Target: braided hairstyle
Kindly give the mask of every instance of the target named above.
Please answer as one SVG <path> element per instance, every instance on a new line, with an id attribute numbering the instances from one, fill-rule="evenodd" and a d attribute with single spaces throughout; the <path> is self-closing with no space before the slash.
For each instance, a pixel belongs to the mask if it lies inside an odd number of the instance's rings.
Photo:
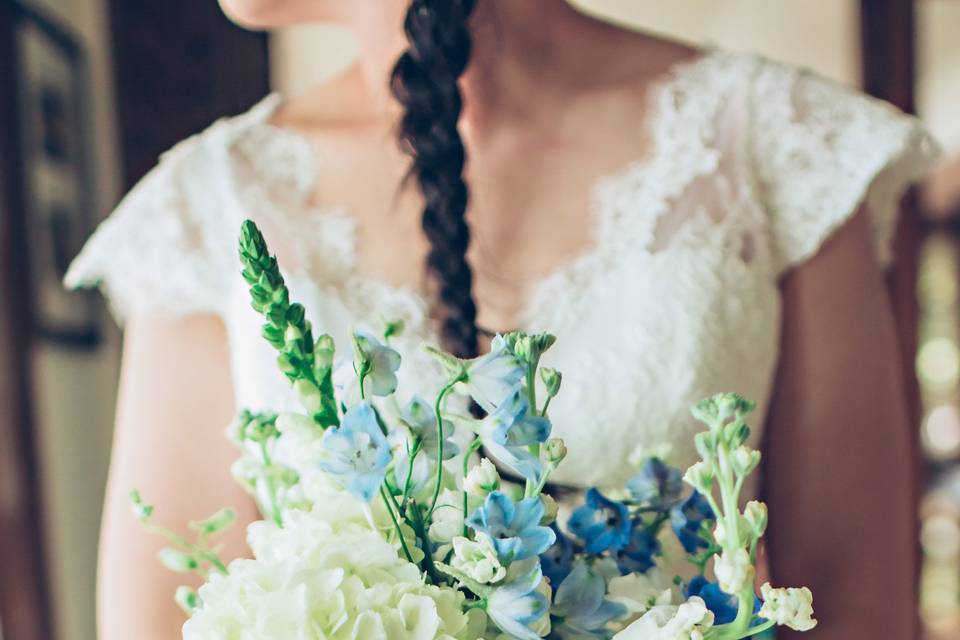
<path id="1" fill-rule="evenodd" d="M 412 0 L 403 25 L 409 44 L 394 66 L 390 81 L 391 92 L 405 109 L 398 129 L 401 148 L 413 159 L 408 178 L 415 179 L 424 200 L 422 227 L 430 246 L 426 261 L 427 270 L 435 285 L 443 346 L 458 357 L 474 357 L 478 351 L 477 310 L 473 295 L 473 276 L 465 255 L 470 241 L 470 230 L 465 219 L 468 201 L 468 189 L 463 175 L 466 153 L 458 128 L 463 99 L 457 82 L 470 61 L 471 37 L 468 25 L 476 0 Z"/>

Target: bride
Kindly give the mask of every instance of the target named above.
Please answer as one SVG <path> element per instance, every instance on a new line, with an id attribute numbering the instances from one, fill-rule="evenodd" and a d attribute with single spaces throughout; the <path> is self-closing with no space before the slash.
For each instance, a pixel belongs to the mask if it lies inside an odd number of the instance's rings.
<path id="1" fill-rule="evenodd" d="M 235 454 L 222 435 L 236 408 L 279 409 L 295 404 L 247 301 L 234 248 L 242 219 L 254 218 L 285 266 L 293 296 L 315 312 L 314 327 L 348 345 L 348 330 L 401 319 L 407 328 L 395 344 L 418 372 L 428 367 L 417 345 L 432 340 L 463 356 L 475 355 L 495 331 L 548 329 L 561 337 L 547 364 L 565 372 L 569 381 L 553 406 L 554 428 L 571 449 L 556 481 L 577 487 L 615 485 L 629 476 L 635 448 L 673 445 L 672 460 L 681 467 L 693 460 L 691 402 L 714 392 L 733 390 L 760 401 L 753 436 L 767 460 L 761 492 L 774 504 L 767 564 L 777 583 L 809 585 L 818 596 L 819 639 L 913 638 L 915 633 L 914 511 L 910 440 L 891 312 L 883 281 L 900 193 L 929 167 L 934 147 L 919 124 L 892 108 L 805 72 L 748 54 L 696 49 L 595 21 L 558 0 L 393 0 L 369 3 L 322 0 L 222 0 L 226 12 L 240 24 L 262 28 L 316 19 L 340 21 L 354 28 L 364 46 L 361 61 L 336 79 L 290 101 L 271 96 L 240 117 L 224 120 L 172 149 L 96 233 L 68 273 L 69 285 L 102 285 L 126 331 L 116 435 L 103 526 L 99 581 L 99 619 L 103 640 L 174 638 L 183 619 L 169 596 L 180 581 L 156 563 L 156 541 L 141 533 L 127 508 L 127 493 L 136 486 L 157 505 L 157 517 L 167 524 L 199 518 L 228 502 L 250 521 L 256 510 L 228 472 Z M 400 394 L 436 386 L 435 379 L 401 379 Z M 236 526 L 225 555 L 243 554 L 242 526 Z"/>

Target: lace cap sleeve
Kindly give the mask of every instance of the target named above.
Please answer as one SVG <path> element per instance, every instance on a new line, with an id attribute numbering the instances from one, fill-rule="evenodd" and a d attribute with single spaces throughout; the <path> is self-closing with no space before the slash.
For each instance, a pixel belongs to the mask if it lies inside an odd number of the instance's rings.
<path id="1" fill-rule="evenodd" d="M 764 60 L 753 82 L 751 148 L 759 188 L 769 216 L 773 249 L 779 272 L 786 271 L 813 256 L 832 232 L 855 214 L 865 204 L 871 217 L 877 256 L 884 267 L 891 261 L 892 241 L 901 198 L 908 186 L 925 175 L 937 156 L 937 146 L 917 119 L 906 115 L 890 105 L 813 74 Z"/>
<path id="2" fill-rule="evenodd" d="M 68 288 L 99 287 L 108 299 L 115 317 L 121 323 L 132 315 L 157 315 L 175 317 L 196 313 L 221 313 L 232 276 L 237 270 L 231 262 L 234 234 L 227 224 L 218 165 L 218 124 L 205 132 L 183 141 L 161 157 L 159 164 L 139 182 L 90 238 L 67 272 L 64 283 Z"/>

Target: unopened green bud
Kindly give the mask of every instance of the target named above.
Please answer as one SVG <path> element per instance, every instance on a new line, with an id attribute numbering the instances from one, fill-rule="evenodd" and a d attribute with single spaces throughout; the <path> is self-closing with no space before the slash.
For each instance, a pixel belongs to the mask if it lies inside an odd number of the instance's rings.
<path id="1" fill-rule="evenodd" d="M 556 521 L 559 509 L 559 505 L 553 497 L 547 494 L 541 494 L 540 498 L 544 508 L 544 512 L 539 524 L 542 526 L 548 526 Z"/>
<path id="2" fill-rule="evenodd" d="M 683 477 L 684 481 L 701 494 L 707 494 L 712 491 L 715 475 L 713 465 L 705 461 L 700 461 L 691 466 L 686 472 Z"/>
<path id="3" fill-rule="evenodd" d="M 196 591 L 190 587 L 184 585 L 177 588 L 175 594 L 175 601 L 182 610 L 190 616 L 201 606 L 201 601 Z"/>
<path id="4" fill-rule="evenodd" d="M 284 334 L 282 330 L 272 325 L 266 324 L 261 328 L 261 334 L 272 346 L 279 348 L 283 347 L 284 343 Z"/>
<path id="5" fill-rule="evenodd" d="M 159 552 L 158 556 L 162 564 L 167 568 L 172 571 L 183 573 L 195 570 L 200 566 L 194 557 L 183 552 L 169 547 L 165 547 Z"/>
<path id="6" fill-rule="evenodd" d="M 752 472 L 759 464 L 761 457 L 760 452 L 741 444 L 732 454 L 732 465 L 735 473 L 741 476 L 745 476 Z"/>
<path id="7" fill-rule="evenodd" d="M 285 316 L 286 321 L 290 324 L 300 327 L 304 325 L 305 317 L 305 309 L 300 303 L 292 303 L 287 309 Z"/>
<path id="8" fill-rule="evenodd" d="M 768 514 L 766 505 L 762 502 L 756 501 L 749 501 L 746 505 L 744 511 L 744 518 L 755 538 L 760 539 L 765 532 L 768 520 Z"/>
<path id="9" fill-rule="evenodd" d="M 277 365 L 281 372 L 287 375 L 292 375 L 297 373 L 298 369 L 292 362 L 289 356 L 281 353 L 276 360 Z"/>
<path id="10" fill-rule="evenodd" d="M 528 363 L 532 361 L 535 357 L 535 349 L 532 337 L 524 334 L 519 336 L 514 344 L 513 351 L 515 355 L 521 362 Z"/>
<path id="11" fill-rule="evenodd" d="M 264 314 L 269 323 L 278 327 L 283 327 L 285 323 L 287 309 L 283 305 L 272 303 L 265 305 Z"/>
<path id="12" fill-rule="evenodd" d="M 716 456 L 717 446 L 717 436 L 712 432 L 704 431 L 696 434 L 694 441 L 698 453 L 703 460 L 711 460 Z"/>
<path id="13" fill-rule="evenodd" d="M 532 342 L 535 356 L 540 357 L 556 343 L 556 336 L 552 334 L 544 332 L 532 336 Z"/>
<path id="14" fill-rule="evenodd" d="M 696 404 L 691 408 L 691 414 L 699 421 L 713 428 L 719 424 L 718 417 L 718 410 L 715 397 L 710 397 L 702 400 Z"/>
<path id="15" fill-rule="evenodd" d="M 322 396 L 318 387 L 310 381 L 305 379 L 299 379 L 295 381 L 293 386 L 304 409 L 310 414 L 320 413 L 322 406 Z"/>
<path id="16" fill-rule="evenodd" d="M 548 396 L 553 397 L 557 395 L 561 386 L 562 380 L 562 374 L 558 371 L 551 368 L 544 367 L 540 369 L 540 376 L 545 386 Z"/>
<path id="17" fill-rule="evenodd" d="M 263 443 L 277 436 L 278 432 L 275 425 L 275 421 L 273 417 L 261 415 L 256 415 L 251 418 L 246 428 L 245 436 L 247 440 L 258 443 Z"/>
<path id="18" fill-rule="evenodd" d="M 139 492 L 140 491 L 134 490 L 130 492 L 131 508 L 135 517 L 142 522 L 144 522 L 149 519 L 153 512 L 154 507 L 143 502 Z"/>
<path id="19" fill-rule="evenodd" d="M 315 341 L 315 352 L 317 359 L 317 366 L 332 366 L 335 352 L 335 344 L 333 338 L 327 334 L 323 334 Z"/>
<path id="20" fill-rule="evenodd" d="M 392 337 L 401 335 L 405 329 L 405 323 L 401 320 L 394 320 L 386 323 L 383 335 L 385 340 L 388 340 Z"/>
<path id="21" fill-rule="evenodd" d="M 723 436 L 728 447 L 732 450 L 744 444 L 750 436 L 750 429 L 741 419 L 737 419 L 725 425 L 723 433 Z"/>
<path id="22" fill-rule="evenodd" d="M 228 508 L 220 510 L 206 519 L 199 521 L 193 521 L 189 523 L 190 528 L 204 534 L 213 534 L 221 532 L 227 529 L 234 523 L 236 516 L 235 510 Z"/>
<path id="23" fill-rule="evenodd" d="M 567 449 L 564 441 L 560 438 L 553 437 L 547 440 L 544 444 L 544 450 L 545 458 L 547 462 L 555 465 L 560 463 L 567 455 Z"/>
<path id="24" fill-rule="evenodd" d="M 289 325 L 286 329 L 284 333 L 284 339 L 287 344 L 296 343 L 302 339 L 303 334 L 299 327 L 293 325 Z"/>

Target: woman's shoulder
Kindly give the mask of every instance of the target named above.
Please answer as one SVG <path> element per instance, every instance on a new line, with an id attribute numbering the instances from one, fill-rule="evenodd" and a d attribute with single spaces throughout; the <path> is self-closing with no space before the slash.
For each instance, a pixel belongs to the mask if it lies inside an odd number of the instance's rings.
<path id="1" fill-rule="evenodd" d="M 754 53 L 721 53 L 729 62 L 744 89 L 742 103 L 745 121 L 743 149 L 759 195 L 766 209 L 781 272 L 798 265 L 816 253 L 824 241 L 862 209 L 869 211 L 877 257 L 882 264 L 890 263 L 893 234 L 901 197 L 907 188 L 928 174 L 939 153 L 937 144 L 919 119 L 855 88 L 796 65 L 772 60 Z"/>
<path id="2" fill-rule="evenodd" d="M 108 297 L 119 320 L 140 312 L 168 315 L 218 311 L 225 288 L 225 274 L 232 273 L 233 241 L 243 216 L 237 195 L 242 186 L 271 181 L 286 163 L 274 163 L 269 151 L 285 133 L 268 126 L 269 118 L 280 102 L 279 96 L 271 94 L 245 113 L 220 119 L 206 129 L 179 142 L 160 156 L 157 164 L 127 193 L 109 216 L 97 228 L 71 265 L 64 280 L 69 288 L 100 287 Z"/>

